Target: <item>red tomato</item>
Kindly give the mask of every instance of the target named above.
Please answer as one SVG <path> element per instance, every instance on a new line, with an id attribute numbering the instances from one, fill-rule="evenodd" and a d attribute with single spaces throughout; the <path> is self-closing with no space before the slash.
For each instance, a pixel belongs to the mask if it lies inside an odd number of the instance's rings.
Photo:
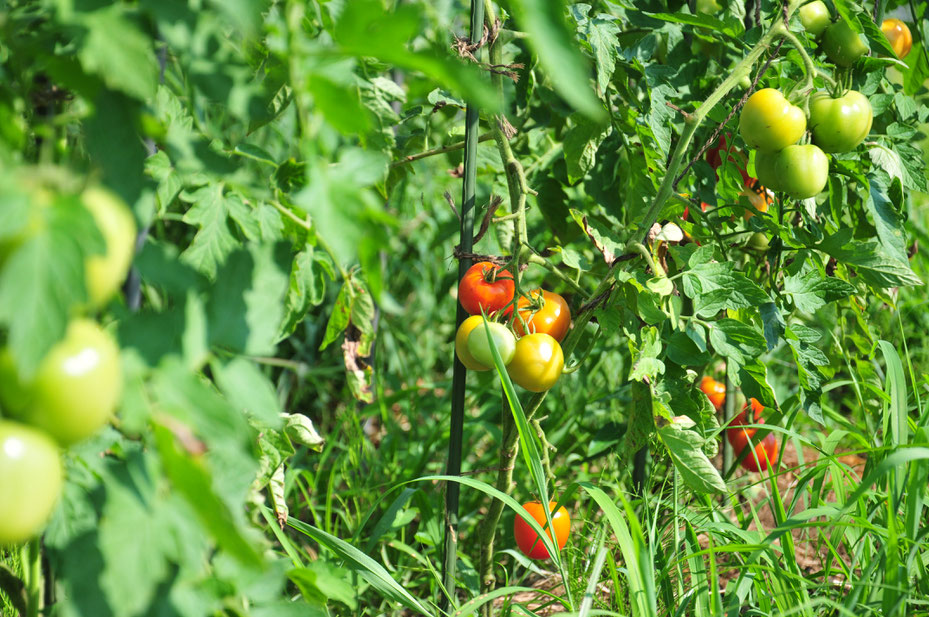
<path id="1" fill-rule="evenodd" d="M 521 513 L 518 513 L 514 521 L 514 534 L 517 545 L 523 554 L 532 559 L 548 559 L 550 555 L 538 535 L 526 521 Z M 555 533 L 555 538 L 559 549 L 563 549 L 566 544 L 570 530 L 570 518 L 567 509 L 562 505 L 552 516 L 552 521 Z M 546 532 L 551 539 L 552 536 L 551 530 L 547 528 L 547 523 L 542 504 L 538 501 L 523 503 L 523 508 L 533 517 Z M 549 502 L 549 512 L 553 511 L 556 502 Z"/>
<path id="2" fill-rule="evenodd" d="M 709 376 L 704 376 L 701 381 L 700 385 L 700 389 L 706 394 L 717 411 L 721 409 L 725 401 L 726 391 L 725 384 L 717 381 L 713 378 Z"/>
<path id="3" fill-rule="evenodd" d="M 513 278 L 511 273 L 490 262 L 479 262 L 470 267 L 460 282 L 458 290 L 458 298 L 463 308 L 471 315 L 480 315 L 482 310 L 488 314 L 500 311 L 513 300 L 515 289 Z M 511 306 L 504 311 L 504 315 L 509 315 L 512 310 Z"/>
<path id="4" fill-rule="evenodd" d="M 535 290 L 529 293 L 530 298 L 520 297 L 518 302 L 519 314 L 528 326 L 529 333 L 541 333 L 548 334 L 561 343 L 567 332 L 571 322 L 570 310 L 567 303 L 563 297 L 556 293 L 545 290 Z M 518 336 L 522 336 L 526 334 L 521 320 L 518 318 L 514 320 L 514 328 Z"/>
<path id="5" fill-rule="evenodd" d="M 754 418 L 754 422 L 748 422 L 746 416 L 748 405 L 733 420 L 727 430 L 727 438 L 736 456 L 740 456 L 748 443 L 754 436 L 758 429 L 754 427 L 750 428 L 742 428 L 746 424 L 764 424 L 760 416 L 764 408 L 754 397 L 751 401 Z M 779 447 L 779 443 L 774 433 L 769 433 L 760 441 L 753 442 L 754 453 L 748 453 L 742 460 L 742 466 L 746 469 L 754 472 L 767 470 L 768 466 L 776 466 Z"/>

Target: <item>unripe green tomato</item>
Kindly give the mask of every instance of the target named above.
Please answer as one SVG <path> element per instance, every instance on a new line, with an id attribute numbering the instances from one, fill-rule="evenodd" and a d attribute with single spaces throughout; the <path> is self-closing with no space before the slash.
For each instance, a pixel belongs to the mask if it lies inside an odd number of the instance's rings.
<path id="1" fill-rule="evenodd" d="M 504 365 L 509 364 L 513 358 L 515 353 L 516 339 L 512 332 L 503 324 L 495 322 L 487 322 L 487 328 Z M 477 363 L 490 367 L 494 366 L 492 351 L 489 345 L 484 327 L 479 326 L 474 328 L 468 336 L 467 345 L 468 350 Z"/>
<path id="2" fill-rule="evenodd" d="M 0 546 L 21 543 L 40 533 L 53 510 L 62 489 L 63 473 L 57 446 L 47 435 L 30 427 L 12 421 L 0 419 Z"/>
<path id="3" fill-rule="evenodd" d="M 118 347 L 110 335 L 91 320 L 77 319 L 69 324 L 64 338 L 51 348 L 41 362 L 34 378 L 25 384 L 21 382 L 6 352 L 0 358 L 0 399 L 7 410 L 19 420 L 41 429 L 53 437 L 64 447 L 93 435 L 108 421 L 115 411 L 121 397 L 122 375 Z"/>
<path id="4" fill-rule="evenodd" d="M 766 252 L 769 248 L 769 241 L 766 235 L 761 232 L 755 232 L 749 239 L 746 244 L 747 249 L 760 252 Z"/>
<path id="5" fill-rule="evenodd" d="M 746 75 L 740 78 L 739 83 L 739 87 L 744 90 L 748 90 L 751 87 L 752 81 L 750 77 Z"/>
<path id="6" fill-rule="evenodd" d="M 778 152 L 768 152 L 757 150 L 755 153 L 755 174 L 761 185 L 773 191 L 781 191 L 775 168 L 776 161 L 778 156 Z"/>
<path id="7" fill-rule="evenodd" d="M 488 371 L 491 367 L 480 363 L 472 356 L 468 348 L 468 339 L 472 331 L 483 325 L 483 317 L 480 315 L 472 315 L 463 321 L 456 334 L 455 345 L 456 355 L 465 367 L 474 371 Z"/>
<path id="8" fill-rule="evenodd" d="M 831 25 L 825 30 L 822 45 L 827 57 L 836 64 L 843 67 L 848 67 L 852 65 L 862 56 L 870 50 L 862 36 L 853 30 L 846 21 L 842 20 Z"/>
<path id="9" fill-rule="evenodd" d="M 828 159 L 821 149 L 814 145 L 791 145 L 778 153 L 775 165 L 776 176 L 782 191 L 797 199 L 804 199 L 816 196 L 825 188 L 828 178 Z"/>
<path id="10" fill-rule="evenodd" d="M 810 125 L 814 143 L 824 151 L 829 153 L 850 151 L 859 145 L 869 133 L 873 123 L 873 110 L 867 97 L 858 91 L 850 90 L 843 97 L 833 98 L 826 92 L 821 91 L 813 94 L 810 100 Z"/>
<path id="11" fill-rule="evenodd" d="M 831 21 L 831 17 L 828 8 L 822 0 L 816 0 L 800 7 L 798 11 L 801 22 L 805 30 L 815 37 L 818 37 L 829 25 Z"/>
<path id="12" fill-rule="evenodd" d="M 722 8 L 716 0 L 696 0 L 696 12 L 705 14 L 714 15 L 720 12 Z"/>
<path id="13" fill-rule="evenodd" d="M 88 295 L 91 306 L 96 308 L 101 306 L 112 297 L 126 278 L 133 257 L 137 230 L 132 213 L 122 200 L 108 190 L 98 187 L 92 187 L 85 190 L 81 197 L 85 206 L 91 213 L 106 245 L 106 251 L 102 254 L 91 255 L 86 260 L 86 282 Z"/>
<path id="14" fill-rule="evenodd" d="M 754 93 L 750 96 L 742 110 L 739 123 L 741 135 L 748 145 L 759 150 L 778 151 L 789 145 L 796 143 L 803 135 L 806 129 L 806 118 L 802 109 L 790 103 L 779 90 L 771 88 L 765 88 Z"/>

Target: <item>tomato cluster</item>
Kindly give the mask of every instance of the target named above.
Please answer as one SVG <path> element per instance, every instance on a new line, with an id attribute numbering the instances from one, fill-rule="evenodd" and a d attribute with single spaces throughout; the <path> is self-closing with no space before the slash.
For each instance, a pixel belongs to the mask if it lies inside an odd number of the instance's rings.
<path id="1" fill-rule="evenodd" d="M 111 335 L 92 319 L 80 316 L 82 312 L 100 307 L 110 300 L 126 277 L 134 251 L 136 228 L 132 212 L 118 197 L 99 187 L 90 187 L 79 196 L 80 202 L 90 213 L 105 243 L 105 252 L 88 256 L 84 264 L 87 302 L 71 308 L 70 313 L 75 316 L 67 326 L 63 338 L 50 348 L 32 375 L 24 375 L 9 347 L 0 348 L 0 488 L 0 545 L 25 541 L 40 531 L 51 513 L 62 487 L 63 475 L 59 450 L 92 436 L 114 415 L 121 397 L 122 377 L 118 345 Z M 31 203 L 30 222 L 18 236 L 6 239 L 0 249 L 0 267 L 33 235 L 42 231 L 43 219 L 41 209 L 48 207 L 48 192 L 40 189 Z"/>
<path id="2" fill-rule="evenodd" d="M 754 93 L 747 101 L 740 117 L 740 131 L 747 144 L 755 148 L 755 168 L 759 181 L 776 192 L 783 192 L 796 199 L 805 199 L 814 197 L 824 190 L 828 179 L 829 163 L 826 153 L 848 152 L 858 146 L 870 132 L 873 119 L 873 112 L 868 98 L 859 92 L 850 90 L 835 98 L 826 92 L 813 93 L 809 102 L 809 121 L 801 108 L 788 101 L 780 91 L 772 88 L 765 88 Z M 812 136 L 812 144 L 797 144 L 806 131 L 808 125 Z"/>
<path id="3" fill-rule="evenodd" d="M 545 392 L 555 385 L 564 370 L 564 354 L 560 344 L 571 326 L 571 313 L 566 300 L 559 294 L 543 289 L 536 289 L 517 297 L 514 276 L 508 271 L 487 261 L 472 265 L 459 282 L 458 295 L 461 306 L 471 315 L 459 325 L 455 339 L 456 356 L 466 368 L 475 371 L 488 371 L 494 366 L 493 351 L 495 347 L 512 382 L 531 392 Z M 520 514 L 514 521 L 514 533 L 517 545 L 526 556 L 532 559 L 548 559 L 550 555 L 538 535 Z M 570 530 L 570 518 L 566 509 L 562 507 L 552 514 L 556 542 L 561 549 L 565 546 Z M 522 507 L 544 528 L 548 527 L 541 502 L 528 502 Z M 553 501 L 549 506 L 551 513 L 556 505 Z"/>
<path id="4" fill-rule="evenodd" d="M 459 284 L 459 300 L 463 308 L 472 315 L 460 325 L 456 334 L 455 347 L 458 358 L 466 368 L 476 371 L 488 371 L 494 365 L 490 343 L 491 339 L 513 383 L 533 392 L 547 391 L 557 382 L 564 368 L 564 356 L 560 343 L 568 331 L 571 319 L 569 307 L 561 295 L 545 290 L 533 290 L 526 296 L 515 297 L 515 283 L 511 273 L 489 262 L 480 262 L 471 266 Z M 496 317 L 503 318 L 505 322 L 492 321 Z M 488 316 L 486 327 L 482 312 Z M 513 317 L 513 306 L 518 309 Z"/>

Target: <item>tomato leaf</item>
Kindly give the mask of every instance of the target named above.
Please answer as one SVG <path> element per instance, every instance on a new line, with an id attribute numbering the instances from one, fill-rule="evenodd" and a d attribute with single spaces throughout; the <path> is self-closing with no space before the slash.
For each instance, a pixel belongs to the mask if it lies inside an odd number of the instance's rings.
<path id="1" fill-rule="evenodd" d="M 673 423 L 658 429 L 658 435 L 672 459 L 685 484 L 693 490 L 700 493 L 726 492 L 727 488 L 718 471 L 709 460 L 703 450 L 703 438 L 695 431 L 682 428 Z"/>
<path id="2" fill-rule="evenodd" d="M 855 287 L 839 278 L 829 277 L 817 269 L 809 267 L 802 274 L 785 276 L 784 291 L 790 295 L 796 308 L 801 311 L 811 313 L 827 304 L 849 296 L 855 292 Z"/>

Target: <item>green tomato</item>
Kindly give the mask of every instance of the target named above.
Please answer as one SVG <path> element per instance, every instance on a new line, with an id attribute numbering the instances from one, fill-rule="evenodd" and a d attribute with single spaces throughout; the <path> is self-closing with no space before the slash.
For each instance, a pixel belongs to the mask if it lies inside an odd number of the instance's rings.
<path id="1" fill-rule="evenodd" d="M 111 418 L 119 402 L 122 388 L 122 377 L 118 347 L 112 337 L 91 320 L 79 319 L 70 323 L 64 338 L 52 348 L 42 361 L 34 378 L 23 384 L 7 352 L 0 356 L 0 399 L 7 410 L 24 422 L 41 429 L 56 439 L 64 447 L 93 435 Z"/>
<path id="2" fill-rule="evenodd" d="M 136 226 L 132 213 L 121 199 L 109 191 L 99 187 L 92 187 L 85 190 L 82 196 L 83 203 L 93 216 L 106 245 L 106 253 L 89 256 L 86 260 L 86 282 L 89 301 L 92 307 L 100 307 L 113 296 L 126 278 L 134 252 L 136 237 Z"/>
<path id="3" fill-rule="evenodd" d="M 765 152 L 758 149 L 755 153 L 755 174 L 761 185 L 773 191 L 780 191 L 780 189 L 775 168 L 776 162 L 779 152 Z"/>
<path id="4" fill-rule="evenodd" d="M 763 151 L 778 151 L 798 141 L 806 130 L 806 118 L 802 109 L 791 104 L 780 91 L 772 88 L 765 88 L 754 93 L 750 96 L 742 110 L 739 123 L 741 136 L 749 146 Z"/>
<path id="5" fill-rule="evenodd" d="M 696 0 L 696 12 L 705 14 L 714 15 L 720 12 L 722 8 L 716 0 Z"/>
<path id="6" fill-rule="evenodd" d="M 827 157 L 820 148 L 814 145 L 791 145 L 778 153 L 775 165 L 775 171 L 780 189 L 796 199 L 804 199 L 813 197 L 822 192 L 827 183 L 829 163 Z"/>
<path id="7" fill-rule="evenodd" d="M 810 125 L 814 142 L 825 152 L 844 152 L 852 150 L 862 142 L 870 131 L 873 120 L 873 112 L 868 98 L 858 91 L 850 90 L 843 97 L 833 98 L 826 92 L 818 92 L 812 95 L 810 102 Z"/>
<path id="8" fill-rule="evenodd" d="M 46 434 L 29 427 L 12 421 L 0 419 L 0 545 L 16 544 L 26 541 L 40 532 L 51 514 L 62 489 L 63 473 L 57 446 Z"/>
<path id="9" fill-rule="evenodd" d="M 815 37 L 818 37 L 829 25 L 831 21 L 831 17 L 828 8 L 822 0 L 816 0 L 802 6 L 798 11 L 801 22 L 805 30 Z"/>
<path id="10" fill-rule="evenodd" d="M 766 252 L 769 248 L 769 241 L 766 235 L 761 232 L 754 232 L 745 245 L 747 249 L 759 252 Z"/>
<path id="11" fill-rule="evenodd" d="M 842 20 L 831 25 L 825 30 L 822 45 L 827 57 L 838 66 L 847 67 L 852 65 L 862 56 L 869 51 L 869 47 L 861 35 L 853 30 L 846 21 Z"/>
<path id="12" fill-rule="evenodd" d="M 514 357 L 516 343 L 515 336 L 505 325 L 495 322 L 487 322 L 486 326 L 501 358 L 504 365 L 509 364 Z M 484 327 L 478 326 L 473 329 L 468 336 L 467 343 L 468 350 L 475 361 L 481 365 L 494 367 L 492 352 L 487 339 L 487 334 Z"/>

